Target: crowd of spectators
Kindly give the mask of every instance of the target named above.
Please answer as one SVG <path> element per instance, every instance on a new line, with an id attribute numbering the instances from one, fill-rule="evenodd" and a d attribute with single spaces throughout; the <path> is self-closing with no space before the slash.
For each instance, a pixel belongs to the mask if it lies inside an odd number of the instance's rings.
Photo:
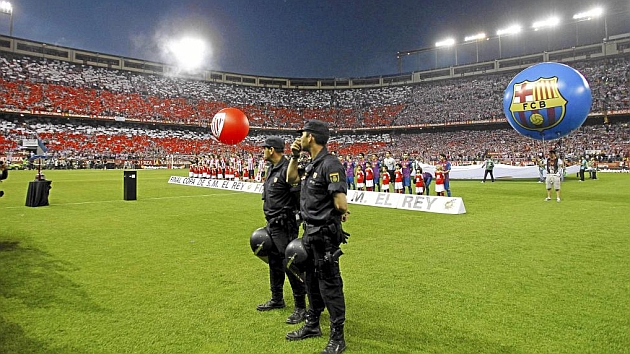
<path id="1" fill-rule="evenodd" d="M 246 113 L 252 126 L 261 127 L 272 125 L 278 127 L 297 128 L 307 119 L 324 120 L 339 128 L 351 128 L 443 124 L 484 120 L 502 119 L 502 92 L 516 72 L 482 75 L 426 82 L 417 84 L 364 89 L 309 90 L 258 87 L 202 81 L 156 74 L 145 74 L 76 64 L 62 61 L 11 55 L 4 53 L 0 57 L 0 110 L 31 112 L 35 114 L 51 113 L 114 119 L 118 117 L 133 121 L 208 126 L 215 113 L 224 107 L 239 107 Z M 593 94 L 592 111 L 597 113 L 630 109 L 628 98 L 628 80 L 630 69 L 630 56 L 619 57 L 571 63 L 573 67 L 582 72 L 590 83 Z"/>
<path id="2" fill-rule="evenodd" d="M 401 114 L 397 115 L 391 124 L 395 126 L 429 124 L 438 124 L 491 119 L 502 115 L 502 93 L 510 79 L 508 74 L 442 81 L 438 83 L 423 83 L 412 87 L 411 97 Z"/>
<path id="3" fill-rule="evenodd" d="M 256 145 L 261 137 L 252 134 L 239 146 L 223 145 L 214 140 L 207 128 L 216 112 L 224 107 L 237 107 L 245 111 L 253 127 L 299 128 L 307 118 L 328 121 L 333 128 L 369 128 L 434 124 L 467 123 L 483 120 L 504 120 L 502 109 L 502 92 L 516 72 L 508 72 L 377 88 L 321 90 L 287 89 L 226 84 L 153 74 L 144 74 L 3 53 L 0 57 L 0 111 L 26 113 L 25 119 L 0 119 L 0 155 L 19 154 L 21 139 L 38 138 L 46 142 L 52 158 L 59 160 L 83 158 L 94 159 L 158 159 L 176 155 L 184 158 L 213 153 L 260 152 Z M 487 153 L 507 163 L 518 164 L 547 149 L 549 145 L 522 136 L 511 129 L 482 129 L 449 132 L 411 133 L 348 134 L 333 136 L 329 148 L 344 155 L 361 153 L 382 155 L 388 150 L 397 155 L 407 152 L 424 161 L 435 161 L 440 153 L 446 153 L 454 163 L 480 162 Z M 571 63 L 588 79 L 593 93 L 592 112 L 605 113 L 629 109 L 628 80 L 630 73 L 630 56 L 609 58 Z M 585 125 L 569 136 L 554 143 L 566 157 L 579 156 L 588 151 L 596 151 L 607 159 L 620 160 L 630 152 L 628 126 L 623 122 L 610 125 Z M 83 120 L 56 118 L 28 118 L 29 115 L 58 115 L 64 117 L 81 117 Z M 285 139 L 288 143 L 295 136 L 287 135 Z"/>
<path id="4" fill-rule="evenodd" d="M 400 156 L 404 153 L 408 153 L 415 158 L 427 162 L 438 161 L 440 152 L 446 154 L 450 160 L 457 164 L 465 164 L 483 161 L 485 156 L 489 155 L 503 163 L 515 165 L 528 164 L 537 155 L 553 148 L 557 150 L 567 159 L 576 159 L 580 156 L 587 154 L 596 155 L 608 161 L 620 161 L 630 153 L 630 128 L 627 122 L 607 125 L 584 125 L 564 138 L 547 142 L 532 139 L 519 134 L 514 129 L 495 129 L 405 134 L 390 137 L 379 141 L 383 143 L 378 150 L 368 149 L 363 151 L 384 155 L 384 151 L 391 151 L 393 155 Z M 355 149 L 354 144 L 344 144 L 337 147 L 340 152 L 355 155 L 362 151 Z"/>
<path id="5" fill-rule="evenodd" d="M 625 57 L 619 58 L 611 58 L 590 62 L 576 62 L 571 64 L 574 68 L 582 73 L 588 80 L 592 93 L 593 98 L 592 111 L 597 112 L 625 110 L 630 109 L 629 80 L 630 82 L 630 58 Z"/>
<path id="6" fill-rule="evenodd" d="M 26 139 L 40 139 L 45 143 L 51 160 L 157 160 L 166 161 L 173 158 L 184 161 L 191 161 L 197 156 L 206 156 L 211 154 L 228 155 L 236 153 L 260 155 L 261 151 L 258 145 L 267 136 L 250 134 L 243 143 L 232 146 L 217 142 L 208 129 L 189 129 L 170 126 L 155 126 L 114 122 L 100 122 L 96 124 L 89 120 L 63 120 L 52 118 L 26 118 L 19 120 L 0 119 L 0 156 L 21 156 L 21 140 Z M 445 153 L 454 164 L 467 164 L 482 161 L 489 154 L 502 163 L 517 165 L 528 164 L 540 153 L 555 147 L 566 159 L 575 159 L 585 154 L 596 155 L 607 161 L 620 161 L 630 153 L 630 131 L 627 121 L 604 125 L 585 125 L 564 138 L 547 143 L 522 136 L 512 129 L 492 129 L 394 134 L 387 133 L 373 134 L 352 134 L 334 135 L 329 142 L 329 149 L 339 154 L 356 156 L 360 154 L 383 156 L 389 150 L 395 157 L 407 153 L 415 159 L 429 163 L 437 161 L 440 153 Z M 289 145 L 296 136 L 288 134 L 282 137 Z"/>

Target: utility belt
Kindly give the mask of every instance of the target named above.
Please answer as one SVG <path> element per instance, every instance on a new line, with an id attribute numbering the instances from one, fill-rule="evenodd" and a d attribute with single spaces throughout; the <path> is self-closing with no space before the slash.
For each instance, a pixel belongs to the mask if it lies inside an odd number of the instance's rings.
<path id="1" fill-rule="evenodd" d="M 337 247 L 343 243 L 347 243 L 347 240 L 350 235 L 342 229 L 340 222 L 330 222 L 320 225 L 315 225 L 307 222 L 303 222 L 304 234 L 307 238 L 311 238 L 315 241 L 319 240 L 324 242 L 325 248 Z"/>
<path id="2" fill-rule="evenodd" d="M 297 234 L 299 227 L 300 220 L 299 213 L 290 208 L 284 208 L 281 213 L 281 214 L 275 217 L 268 219 L 267 222 L 269 226 L 280 227 L 285 229 L 290 232 L 293 232 Z"/>
<path id="3" fill-rule="evenodd" d="M 346 243 L 347 239 L 350 235 L 342 229 L 340 222 L 331 222 L 321 225 L 315 225 L 305 222 L 303 224 L 304 230 L 303 243 L 308 252 L 315 255 L 314 262 L 316 272 L 318 279 L 332 279 L 340 276 L 339 265 L 339 257 L 344 254 L 339 247 L 341 243 Z M 315 247 L 320 250 L 317 252 L 312 252 L 310 247 Z M 321 247 L 323 244 L 323 254 Z M 315 246 L 319 243 L 319 247 Z"/>

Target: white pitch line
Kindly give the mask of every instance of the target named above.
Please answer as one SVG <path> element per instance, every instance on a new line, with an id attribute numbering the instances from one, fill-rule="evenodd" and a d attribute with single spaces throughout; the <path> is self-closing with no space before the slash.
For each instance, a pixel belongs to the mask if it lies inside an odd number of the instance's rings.
<path id="1" fill-rule="evenodd" d="M 214 196 L 212 197 L 219 196 L 237 194 L 243 194 L 240 192 L 232 192 L 228 193 L 213 194 L 201 195 L 177 196 L 163 197 L 141 198 L 140 201 L 149 200 L 158 200 L 169 199 L 190 198 L 203 197 Z M 120 200 L 115 200 L 93 201 L 84 202 L 66 203 L 53 203 L 54 206 L 81 205 L 90 204 L 95 204 L 117 202 L 128 202 L 122 199 Z M 4 209 L 24 208 L 26 206 L 7 206 L 9 207 L 4 207 Z"/>

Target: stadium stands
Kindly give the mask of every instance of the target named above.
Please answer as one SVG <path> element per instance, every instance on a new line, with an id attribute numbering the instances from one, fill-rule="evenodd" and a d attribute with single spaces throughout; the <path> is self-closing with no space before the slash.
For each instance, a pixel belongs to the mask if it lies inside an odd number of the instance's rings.
<path id="1" fill-rule="evenodd" d="M 373 89 L 319 90 L 284 89 L 229 85 L 157 75 L 149 75 L 74 64 L 57 60 L 25 57 L 14 57 L 4 54 L 0 59 L 0 109 L 25 111 L 44 114 L 49 113 L 108 118 L 122 117 L 132 121 L 207 126 L 215 112 L 227 106 L 240 107 L 249 116 L 252 126 L 263 127 L 269 124 L 287 128 L 298 128 L 304 120 L 313 118 L 325 120 L 340 128 L 353 128 L 399 126 L 491 120 L 502 117 L 502 92 L 515 72 L 428 82 L 415 85 L 391 86 Z M 592 86 L 594 98 L 592 111 L 597 113 L 630 109 L 628 98 L 628 76 L 630 60 L 627 56 L 587 62 L 575 62 L 574 66 L 584 74 Z"/>
<path id="2" fill-rule="evenodd" d="M 19 143 L 22 139 L 38 137 L 45 142 L 53 159 L 102 160 L 163 160 L 170 155 L 190 161 L 196 156 L 219 154 L 225 157 L 237 153 L 242 156 L 248 153 L 261 154 L 257 146 L 262 136 L 250 136 L 239 146 L 228 146 L 216 142 L 207 129 L 192 129 L 169 127 L 149 127 L 145 125 L 111 122 L 96 125 L 87 120 L 62 123 L 57 119 L 27 118 L 21 121 L 0 120 L 0 156 L 4 153 L 19 155 Z M 504 163 L 517 165 L 530 163 L 536 154 L 560 143 L 559 149 L 567 159 L 576 158 L 588 151 L 597 156 L 603 161 L 621 161 L 627 154 L 630 143 L 630 130 L 627 122 L 607 125 L 586 125 L 560 141 L 545 144 L 522 136 L 510 129 L 476 130 L 404 134 L 400 135 L 380 134 L 350 134 L 333 137 L 329 144 L 330 149 L 342 155 L 375 154 L 381 157 L 390 150 L 396 158 L 407 152 L 413 157 L 426 162 L 436 161 L 440 153 L 446 153 L 454 163 L 465 164 L 483 160 L 484 154 L 490 154 Z M 284 139 L 288 142 L 294 137 L 287 134 Z"/>
<path id="3" fill-rule="evenodd" d="M 382 154 L 389 149 L 399 156 L 406 150 L 426 161 L 434 160 L 440 152 L 446 152 L 456 161 L 464 162 L 480 159 L 483 154 L 490 153 L 512 163 L 528 162 L 533 154 L 544 149 L 542 144 L 520 136 L 510 129 L 484 129 L 449 132 L 420 133 L 393 135 L 380 133 L 388 127 L 421 127 L 434 124 L 443 125 L 504 121 L 502 109 L 502 93 L 515 71 L 377 88 L 329 90 L 286 89 L 225 84 L 152 74 L 145 74 L 12 54 L 2 52 L 0 59 L 0 111 L 24 114 L 28 117 L 55 116 L 82 119 L 67 123 L 65 119 L 7 118 L 1 121 L 0 155 L 16 152 L 19 148 L 19 140 L 25 137 L 38 137 L 46 141 L 51 152 L 60 158 L 105 156 L 109 158 L 124 158 L 131 155 L 146 158 L 156 158 L 174 154 L 185 155 L 209 154 L 221 149 L 222 153 L 257 152 L 255 142 L 259 139 L 254 133 L 239 147 L 228 147 L 214 142 L 207 128 L 214 113 L 225 107 L 238 107 L 245 111 L 253 127 L 268 127 L 292 129 L 300 127 L 306 119 L 327 120 L 334 129 L 375 129 L 375 134 L 346 133 L 331 140 L 331 148 L 345 155 L 361 152 Z M 594 96 L 592 112 L 603 115 L 630 112 L 628 93 L 628 79 L 630 75 L 630 56 L 618 56 L 596 60 L 575 62 L 571 65 L 581 71 L 590 83 Z M 629 152 L 628 125 L 623 123 L 605 126 L 586 126 L 562 141 L 562 149 L 568 156 L 581 154 L 588 150 L 599 151 L 608 158 L 620 159 Z"/>

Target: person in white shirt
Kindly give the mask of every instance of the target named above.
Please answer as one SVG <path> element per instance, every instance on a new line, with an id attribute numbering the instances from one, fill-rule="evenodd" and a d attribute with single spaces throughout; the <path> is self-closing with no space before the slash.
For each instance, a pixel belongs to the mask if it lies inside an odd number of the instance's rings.
<path id="1" fill-rule="evenodd" d="M 561 201 L 560 197 L 560 193 L 561 175 L 563 167 L 563 160 L 558 158 L 555 150 L 551 150 L 549 153 L 549 156 L 546 161 L 546 182 L 547 198 L 546 196 L 545 201 L 551 200 L 551 190 L 553 186 L 556 192 L 556 198 L 557 202 Z"/>

